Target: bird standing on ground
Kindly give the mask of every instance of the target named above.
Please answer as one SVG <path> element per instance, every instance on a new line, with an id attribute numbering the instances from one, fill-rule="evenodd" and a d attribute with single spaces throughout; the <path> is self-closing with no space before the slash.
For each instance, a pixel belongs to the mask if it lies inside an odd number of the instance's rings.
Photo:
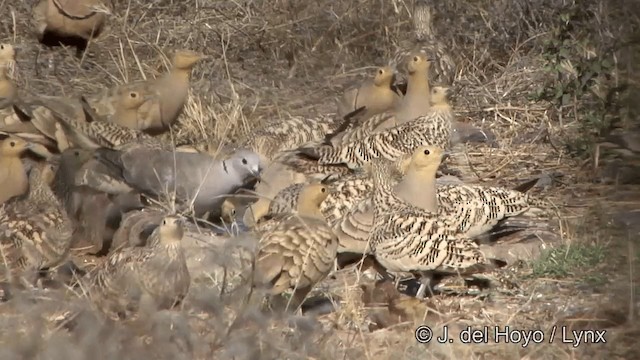
<path id="1" fill-rule="evenodd" d="M 207 57 L 203 55 L 189 50 L 177 50 L 174 54 L 171 69 L 159 78 L 145 81 L 142 81 L 121 85 L 126 91 L 140 91 L 151 94 L 157 95 L 157 101 L 153 100 L 149 100 L 139 107 L 139 111 L 147 113 L 146 121 L 138 123 L 138 129 L 160 132 L 168 129 L 178 118 L 182 112 L 187 99 L 190 86 L 190 77 L 192 68 L 201 60 Z"/>
<path id="2" fill-rule="evenodd" d="M 50 164 L 34 164 L 29 171 L 29 187 L 26 197 L 13 198 L 0 208 L 0 244 L 2 244 L 5 261 L 11 272 L 26 270 L 36 271 L 51 268 L 61 264 L 66 258 L 72 242 L 73 226 L 62 206 L 56 198 L 49 185 L 53 179 L 54 172 Z"/>
<path id="3" fill-rule="evenodd" d="M 292 301 L 293 306 L 297 308 L 316 283 L 323 279 L 329 272 L 336 258 L 337 239 L 331 230 L 319 209 L 320 205 L 329 194 L 326 186 L 319 184 L 308 184 L 301 193 L 295 213 L 272 219 L 273 224 L 264 226 L 269 229 L 261 236 L 257 255 L 253 281 L 254 285 L 268 286 L 271 295 L 277 295 L 290 288 L 295 289 Z"/>
<path id="4" fill-rule="evenodd" d="M 106 114 L 104 120 L 130 129 L 141 130 L 145 130 L 145 124 L 149 122 L 148 118 L 150 114 L 141 110 L 142 105 L 148 102 L 152 104 L 158 103 L 158 99 L 156 95 L 141 87 L 137 89 L 127 89 L 125 86 L 112 89 L 112 93 L 105 96 L 99 101 L 92 104 L 97 114 Z"/>
<path id="5" fill-rule="evenodd" d="M 423 297 L 434 273 L 457 274 L 467 274 L 484 271 L 495 267 L 494 263 L 486 258 L 477 245 L 471 238 L 459 235 L 457 225 L 460 219 L 442 216 L 437 213 L 419 208 L 403 200 L 395 194 L 390 178 L 388 161 L 379 159 L 373 162 L 374 192 L 373 196 L 374 216 L 373 226 L 370 235 L 369 244 L 377 261 L 388 271 L 408 272 L 420 275 L 422 284 L 416 296 Z M 437 167 L 442 160 L 442 150 L 434 147 L 429 149 L 423 148 L 423 152 Z"/>
<path id="6" fill-rule="evenodd" d="M 94 299 L 104 311 L 117 313 L 121 317 L 126 317 L 130 311 L 135 312 L 139 310 L 148 311 L 154 309 L 170 309 L 182 301 L 188 292 L 191 280 L 182 246 L 184 231 L 182 220 L 176 216 L 165 216 L 158 227 L 149 238 L 145 246 L 122 248 L 114 252 L 88 276 L 97 295 Z"/>
<path id="7" fill-rule="evenodd" d="M 45 36 L 49 33 L 57 37 L 72 38 L 77 38 L 87 41 L 101 33 L 105 25 L 110 10 L 102 0 L 41 0 L 33 9 L 32 15 L 36 33 L 40 42 L 44 40 Z"/>
<path id="8" fill-rule="evenodd" d="M 337 113 L 340 118 L 363 106 L 365 107 L 365 118 L 384 112 L 393 108 L 393 107 L 399 99 L 399 95 L 393 91 L 391 87 L 394 80 L 394 71 L 389 67 L 381 67 L 376 70 L 376 76 L 372 79 L 366 80 L 361 84 L 349 88 L 345 90 L 341 98 L 337 103 Z"/>

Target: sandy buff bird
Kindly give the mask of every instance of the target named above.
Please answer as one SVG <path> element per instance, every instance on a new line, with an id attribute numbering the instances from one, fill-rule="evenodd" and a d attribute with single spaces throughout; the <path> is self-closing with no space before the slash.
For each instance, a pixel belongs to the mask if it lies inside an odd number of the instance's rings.
<path id="1" fill-rule="evenodd" d="M 422 283 L 417 296 L 423 297 L 434 273 L 466 275 L 495 268 L 498 264 L 492 259 L 487 259 L 472 238 L 461 233 L 459 226 L 466 219 L 449 214 L 442 214 L 415 206 L 401 198 L 395 193 L 389 172 L 389 161 L 378 159 L 372 163 L 374 182 L 373 204 L 374 210 L 373 226 L 368 240 L 370 248 L 377 261 L 388 271 L 418 273 Z M 442 162 L 443 151 L 434 147 L 429 149 L 422 149 L 423 155 L 428 156 L 430 163 L 437 167 Z M 475 210 L 471 204 L 471 212 Z"/>
<path id="2" fill-rule="evenodd" d="M 21 159 L 21 155 L 33 146 L 26 141 L 18 137 L 10 136 L 0 142 L 0 204 L 4 203 L 12 197 L 24 194 L 28 188 L 28 178 Z"/>
<path id="3" fill-rule="evenodd" d="M 35 31 L 40 41 L 48 34 L 60 37 L 78 38 L 87 41 L 92 38 L 99 35 L 103 29 L 110 11 L 106 1 L 98 0 L 41 0 L 33 9 L 32 14 Z"/>
<path id="4" fill-rule="evenodd" d="M 129 91 L 137 91 L 141 89 L 147 93 L 157 95 L 157 102 L 153 99 L 146 102 L 137 111 L 146 113 L 146 121 L 138 123 L 138 129 L 159 132 L 168 129 L 178 118 L 182 112 L 187 99 L 190 86 L 190 77 L 192 68 L 201 60 L 206 58 L 206 56 L 189 50 L 179 50 L 174 53 L 171 69 L 159 78 L 145 81 L 139 81 L 119 86 Z"/>
<path id="5" fill-rule="evenodd" d="M 96 296 L 93 298 L 101 309 L 109 313 L 115 313 L 122 318 L 133 312 L 157 309 L 170 309 L 182 301 L 187 294 L 190 286 L 190 276 L 182 246 L 182 240 L 184 233 L 183 220 L 176 216 L 166 216 L 151 236 L 145 246 L 121 248 L 108 256 L 107 260 L 99 265 L 88 277 Z"/>
<path id="6" fill-rule="evenodd" d="M 337 113 L 340 118 L 355 110 L 363 106 L 365 107 L 365 118 L 384 112 L 393 108 L 393 107 L 400 98 L 398 94 L 392 90 L 391 86 L 394 80 L 394 71 L 389 67 L 381 67 L 376 70 L 375 78 L 366 80 L 361 84 L 347 88 L 337 103 Z"/>
<path id="7" fill-rule="evenodd" d="M 321 203 L 328 195 L 328 189 L 323 184 L 309 184 L 301 193 L 296 212 L 271 220 L 269 224 L 262 225 L 262 229 L 268 229 L 262 234 L 257 255 L 253 280 L 254 286 L 266 286 L 272 296 L 280 294 L 288 289 L 294 289 L 294 294 L 291 303 L 294 309 L 301 305 L 307 294 L 312 290 L 313 286 L 326 277 L 331 269 L 336 257 L 337 239 L 326 222 L 319 208 Z"/>
<path id="8" fill-rule="evenodd" d="M 392 128 L 372 133 L 361 139 L 336 146 L 330 145 L 322 145 L 314 147 L 303 147 L 298 150 L 305 155 L 317 160 L 320 165 L 337 164 L 345 164 L 351 168 L 359 168 L 376 158 L 382 158 L 393 161 L 398 159 L 405 154 L 410 153 L 417 147 L 423 145 L 437 145 L 444 148 L 449 146 L 454 115 L 448 100 L 448 87 L 433 87 L 431 97 L 431 108 L 428 114 Z"/>
<path id="9" fill-rule="evenodd" d="M 49 269 L 61 264 L 67 257 L 72 242 L 73 226 L 62 206 L 56 198 L 49 185 L 54 177 L 54 171 L 50 164 L 34 164 L 29 171 L 29 188 L 25 197 L 13 198 L 0 208 L 0 242 L 9 272 L 13 275 L 18 275 L 27 271 L 35 271 Z"/>

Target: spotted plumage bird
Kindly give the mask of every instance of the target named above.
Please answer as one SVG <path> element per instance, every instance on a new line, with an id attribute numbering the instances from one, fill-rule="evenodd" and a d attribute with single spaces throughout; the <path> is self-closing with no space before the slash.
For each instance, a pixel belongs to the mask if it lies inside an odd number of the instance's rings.
<path id="1" fill-rule="evenodd" d="M 34 164 L 29 171 L 29 189 L 25 196 L 12 198 L 0 208 L 0 243 L 2 247 L 6 268 L 10 275 L 18 275 L 30 270 L 35 271 L 51 268 L 61 264 L 66 258 L 72 242 L 73 227 L 63 207 L 58 201 L 50 187 L 51 182 L 54 176 L 54 171 L 50 164 Z"/>
<path id="2" fill-rule="evenodd" d="M 295 289 L 292 301 L 294 307 L 299 306 L 315 284 L 327 276 L 335 260 L 337 245 L 337 239 L 331 230 L 319 209 L 320 205 L 328 194 L 327 188 L 321 184 L 308 184 L 301 194 L 296 211 L 273 219 L 261 226 L 261 235 L 253 279 L 253 285 L 267 287 L 271 295 L 277 295 L 289 289 Z"/>
<path id="3" fill-rule="evenodd" d="M 131 312 L 153 309 L 170 309 L 180 302 L 186 295 L 190 286 L 190 276 L 182 246 L 184 231 L 182 220 L 176 216 L 166 216 L 155 231 L 150 236 L 147 241 L 146 246 L 122 248 L 114 252 L 88 276 L 93 286 L 96 295 L 95 300 L 101 309 L 110 313 L 116 313 L 120 317 L 126 316 Z"/>

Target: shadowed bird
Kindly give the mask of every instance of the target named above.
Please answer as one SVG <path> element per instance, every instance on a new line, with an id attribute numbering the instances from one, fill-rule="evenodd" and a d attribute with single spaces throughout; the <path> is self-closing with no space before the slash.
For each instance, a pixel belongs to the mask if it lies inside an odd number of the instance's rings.
<path id="1" fill-rule="evenodd" d="M 430 70 L 429 77 L 435 84 L 448 85 L 452 85 L 455 79 L 457 69 L 456 65 L 444 44 L 437 40 L 432 28 L 432 9 L 429 4 L 429 0 L 414 0 L 414 7 L 412 13 L 414 32 L 414 39 L 407 39 L 399 44 L 392 61 L 395 65 L 396 70 L 402 74 L 406 71 L 408 61 L 410 60 L 412 53 L 419 52 L 426 54 L 434 58 L 434 63 Z"/>
<path id="2" fill-rule="evenodd" d="M 13 111 L 12 106 L 17 98 L 17 89 L 15 85 L 8 75 L 9 69 L 0 65 L 0 111 L 2 111 L 3 118 L 7 116 L 7 115 L 11 115 Z"/>
<path id="3" fill-rule="evenodd" d="M 16 49 L 13 45 L 6 43 L 0 43 L 0 71 L 2 67 L 3 68 L 7 69 L 7 76 L 13 79 L 16 63 L 15 59 L 16 53 Z"/>
<path id="4" fill-rule="evenodd" d="M 0 204 L 4 203 L 12 197 L 24 194 L 28 188 L 28 178 L 24 168 L 21 156 L 26 150 L 30 149 L 33 145 L 18 137 L 10 136 L 0 142 Z"/>
<path id="5" fill-rule="evenodd" d="M 336 257 L 337 239 L 331 230 L 319 209 L 320 205 L 328 194 L 327 188 L 321 184 L 311 184 L 306 186 L 301 194 L 295 213 L 287 215 L 271 220 L 272 224 L 264 225 L 268 230 L 261 235 L 253 279 L 254 286 L 267 286 L 272 296 L 280 294 L 288 289 L 293 288 L 294 292 L 291 303 L 294 308 L 299 307 L 308 293 L 312 290 L 313 286 L 326 277 L 331 269 Z"/>
<path id="6" fill-rule="evenodd" d="M 175 193 L 176 200 L 183 202 L 192 202 L 197 216 L 201 215 L 207 212 L 219 212 L 220 207 L 226 195 L 233 193 L 244 185 L 250 178 L 259 176 L 261 169 L 261 163 L 258 155 L 252 151 L 241 149 L 223 159 L 215 159 L 207 154 L 178 152 L 159 150 L 139 146 L 120 151 L 105 148 L 101 148 L 96 151 L 96 158 L 101 162 L 120 174 L 121 179 L 127 184 L 138 191 L 156 197 L 165 197 Z"/>
<path id="7" fill-rule="evenodd" d="M 395 110 L 395 114 L 397 125 L 402 124 L 424 115 L 428 114 L 431 106 L 429 100 L 432 95 L 430 88 L 428 74 L 432 64 L 432 60 L 427 55 L 419 53 L 414 53 L 407 65 L 408 79 L 406 95 L 398 102 Z"/>
<path id="8" fill-rule="evenodd" d="M 399 98 L 398 94 L 392 90 L 391 86 L 394 79 L 394 71 L 389 67 L 381 67 L 376 70 L 375 78 L 366 80 L 360 84 L 347 88 L 340 99 L 337 103 L 337 114 L 341 117 L 363 106 L 365 107 L 365 118 L 384 112 L 393 108 Z"/>
<path id="9" fill-rule="evenodd" d="M 63 208 L 54 195 L 49 185 L 54 176 L 53 170 L 49 164 L 35 164 L 29 171 L 29 188 L 27 194 L 23 197 L 15 197 L 0 207 L 0 243 L 2 244 L 3 256 L 10 272 L 19 272 L 27 270 L 40 270 L 52 268 L 60 264 L 65 260 L 71 245 L 73 230 L 72 224 Z"/>
<path id="10" fill-rule="evenodd" d="M 78 148 L 69 148 L 62 152 L 59 165 L 52 184 L 53 191 L 64 206 L 69 217 L 75 224 L 76 231 L 74 235 L 74 247 L 79 248 L 88 247 L 88 251 L 93 253 L 104 250 L 105 241 L 109 241 L 115 228 L 121 217 L 121 213 L 142 206 L 139 202 L 137 195 L 125 193 L 114 197 L 106 193 L 95 190 L 89 186 L 82 184 L 83 171 L 95 171 L 98 164 L 91 151 Z"/>
<path id="11" fill-rule="evenodd" d="M 486 259 L 475 242 L 464 232 L 469 230 L 468 219 L 475 220 L 473 215 L 482 209 L 476 201 L 465 199 L 468 203 L 461 206 L 463 213 L 453 214 L 442 214 L 438 211 L 431 211 L 413 205 L 396 194 L 389 172 L 389 161 L 378 159 L 372 163 L 374 182 L 373 204 L 374 210 L 374 218 L 369 240 L 369 246 L 377 261 L 387 270 L 420 274 L 422 283 L 417 296 L 423 297 L 434 273 L 455 274 L 464 275 L 491 269 L 498 265 L 494 260 Z M 429 163 L 437 168 L 442 161 L 443 153 L 438 147 L 420 148 L 422 156 L 428 157 L 423 163 Z M 431 187 L 435 187 L 434 181 Z"/>
<path id="12" fill-rule="evenodd" d="M 166 216 L 150 237 L 145 246 L 131 247 L 122 248 L 114 252 L 88 276 L 96 293 L 94 299 L 104 311 L 117 313 L 121 317 L 127 316 L 129 312 L 146 311 L 154 309 L 169 309 L 181 302 L 188 292 L 190 285 L 190 277 L 182 245 L 184 230 L 182 220 L 176 216 Z"/>
<path id="13" fill-rule="evenodd" d="M 187 50 L 177 50 L 173 56 L 172 66 L 170 70 L 159 78 L 145 81 L 134 82 L 118 86 L 130 91 L 142 91 L 146 93 L 157 95 L 157 100 L 153 99 L 146 102 L 140 106 L 138 111 L 146 113 L 145 120 L 138 123 L 138 129 L 142 129 L 150 131 L 160 131 L 167 130 L 178 118 L 182 112 L 187 99 L 190 86 L 190 77 L 191 71 L 198 61 L 206 58 L 206 56 Z"/>
<path id="14" fill-rule="evenodd" d="M 431 101 L 431 109 L 428 115 L 421 116 L 411 121 L 389 129 L 372 133 L 364 138 L 337 146 L 327 145 L 322 145 L 315 147 L 303 147 L 298 150 L 307 156 L 317 160 L 320 165 L 333 164 L 345 164 L 351 168 L 361 167 L 376 158 L 382 158 L 393 161 L 398 159 L 404 154 L 410 153 L 417 147 L 423 145 L 437 145 L 444 148 L 448 147 L 450 140 L 452 124 L 454 117 L 451 107 L 448 102 L 447 95 L 448 89 L 444 87 L 433 87 Z"/>
<path id="15" fill-rule="evenodd" d="M 32 10 L 33 22 L 39 41 L 44 41 L 49 34 L 61 38 L 73 38 L 87 41 L 101 33 L 105 25 L 107 17 L 110 13 L 107 3 L 101 0 L 41 0 Z"/>

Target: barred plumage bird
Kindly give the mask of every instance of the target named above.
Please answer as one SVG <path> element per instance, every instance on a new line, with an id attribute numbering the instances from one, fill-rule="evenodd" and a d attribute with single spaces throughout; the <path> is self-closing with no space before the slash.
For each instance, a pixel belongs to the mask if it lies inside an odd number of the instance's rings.
<path id="1" fill-rule="evenodd" d="M 400 43 L 393 56 L 392 63 L 400 74 L 406 73 L 406 67 L 411 54 L 417 52 L 428 54 L 435 59 L 430 71 L 429 76 L 433 84 L 437 84 L 450 86 L 454 83 L 457 70 L 456 64 L 446 46 L 436 38 L 432 28 L 432 9 L 429 4 L 429 0 L 414 0 L 414 5 L 412 13 L 414 32 L 414 39 L 406 39 Z"/>
<path id="2" fill-rule="evenodd" d="M 182 240 L 184 233 L 183 220 L 176 216 L 166 216 L 149 238 L 145 246 L 121 248 L 113 253 L 91 273 L 87 276 L 92 286 L 92 294 L 99 307 L 107 313 L 116 313 L 121 318 L 127 316 L 131 312 L 156 308 L 161 309 L 169 309 L 181 302 L 188 293 L 191 278 L 187 266 L 182 244 Z"/>
<path id="3" fill-rule="evenodd" d="M 26 196 L 12 198 L 0 208 L 0 241 L 7 270 L 12 274 L 18 274 L 26 270 L 34 271 L 51 268 L 61 264 L 66 258 L 72 242 L 73 227 L 63 207 L 58 201 L 50 187 L 51 182 L 54 176 L 54 171 L 49 164 L 34 164 L 29 171 L 29 187 Z"/>
<path id="4" fill-rule="evenodd" d="M 390 271 L 420 273 L 422 285 L 416 296 L 423 297 L 434 273 L 459 274 L 463 275 L 486 270 L 495 267 L 495 263 L 487 259 L 473 240 L 457 233 L 457 219 L 441 216 L 436 213 L 419 208 L 406 202 L 394 193 L 388 162 L 380 159 L 373 162 L 374 192 L 373 198 L 374 214 L 373 226 L 370 235 L 369 244 L 376 259 L 384 268 Z M 435 162 L 440 163 L 442 151 L 435 150 L 429 153 Z"/>
<path id="5" fill-rule="evenodd" d="M 532 198 L 522 190 L 461 184 L 439 183 L 435 176 L 440 163 L 434 163 L 425 151 L 432 153 L 434 147 L 420 147 L 411 155 L 411 161 L 407 163 L 406 173 L 397 184 L 394 177 L 393 193 L 405 202 L 424 210 L 432 212 L 444 218 L 451 218 L 449 224 L 457 235 L 473 238 L 491 231 L 504 219 L 522 214 L 540 205 L 540 201 Z M 334 229 L 340 240 L 341 250 L 366 254 L 371 252 L 367 245 L 368 234 L 371 230 L 373 218 L 373 197 L 368 196 L 355 205 L 334 224 Z"/>
<path id="6" fill-rule="evenodd" d="M 432 92 L 432 106 L 429 114 L 390 129 L 372 133 L 364 138 L 335 147 L 331 145 L 323 145 L 316 147 L 303 147 L 298 150 L 307 156 L 318 160 L 318 164 L 324 165 L 331 164 L 345 164 L 352 168 L 360 167 L 372 160 L 379 157 L 393 161 L 405 154 L 412 152 L 416 147 L 424 145 L 436 145 L 444 148 L 448 147 L 451 134 L 452 123 L 454 116 L 447 99 L 447 87 L 433 87 Z"/>
<path id="7" fill-rule="evenodd" d="M 298 307 L 316 283 L 325 278 L 331 269 L 336 257 L 337 239 L 331 230 L 319 209 L 321 203 L 328 196 L 328 189 L 322 184 L 308 184 L 301 194 L 296 211 L 271 220 L 262 226 L 263 231 L 260 241 L 257 255 L 253 282 L 255 286 L 267 286 L 271 295 L 277 295 L 292 287 L 294 291 L 292 302 L 294 307 Z"/>

